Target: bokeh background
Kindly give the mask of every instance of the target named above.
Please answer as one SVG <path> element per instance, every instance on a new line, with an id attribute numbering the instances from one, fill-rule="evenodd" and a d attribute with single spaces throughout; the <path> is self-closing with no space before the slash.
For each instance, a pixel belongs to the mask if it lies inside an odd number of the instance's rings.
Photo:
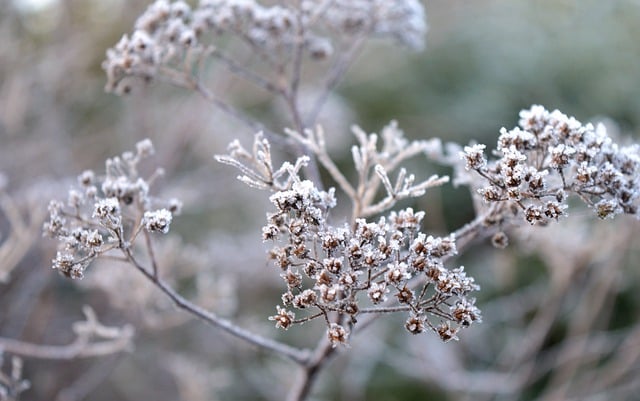
<path id="1" fill-rule="evenodd" d="M 152 162 L 167 169 L 156 191 L 185 201 L 184 213 L 172 225 L 173 236 L 159 245 L 164 274 L 186 295 L 253 330 L 300 345 L 312 345 L 323 331 L 314 325 L 279 333 L 266 319 L 278 304 L 282 285 L 276 271 L 267 265 L 259 231 L 268 207 L 267 197 L 235 182 L 235 172 L 211 159 L 236 137 L 248 146 L 253 134 L 188 91 L 161 85 L 143 86 L 126 98 L 105 93 L 101 64 L 106 50 L 129 30 L 148 2 L 137 0 L 0 0 L 0 166 L 2 194 L 0 225 L 0 336 L 41 344 L 66 344 L 73 340 L 72 323 L 82 319 L 81 305 L 91 305 L 105 324 L 136 326 L 135 350 L 105 358 L 64 361 L 25 360 L 25 375 L 33 387 L 22 395 L 22 400 L 281 400 L 291 382 L 292 365 L 259 352 L 176 311 L 133 270 L 107 263 L 93 265 L 82 282 L 72 282 L 49 269 L 56 245 L 39 233 L 49 199 L 65 199 L 68 185 L 86 168 L 102 170 L 105 158 L 131 149 L 137 141 L 149 136 L 158 151 Z M 640 288 L 638 220 L 622 217 L 606 222 L 594 221 L 588 210 L 576 210 L 563 223 L 532 231 L 524 227 L 514 232 L 507 250 L 495 250 L 480 242 L 458 259 L 482 287 L 477 299 L 485 322 L 462 333 L 461 341 L 443 344 L 433 335 L 411 336 L 402 329 L 402 318 L 381 320 L 353 340 L 322 375 L 314 396 L 329 400 L 638 400 L 640 385 Z M 374 133 L 394 118 L 410 138 L 440 137 L 444 141 L 494 143 L 500 128 L 516 126 L 519 111 L 537 103 L 586 121 L 602 121 L 621 143 L 640 137 L 640 2 L 636 0 L 424 0 L 429 27 L 426 50 L 412 54 L 390 43 L 373 41 L 351 69 L 321 118 L 330 136 L 332 153 L 342 168 L 349 170 L 352 123 Z M 425 230 L 445 235 L 474 217 L 470 193 L 464 188 L 447 187 L 411 204 L 427 213 Z M 282 106 L 266 94 L 253 92 L 213 67 L 210 76 L 213 89 L 275 130 L 283 127 Z M 419 176 L 450 172 L 423 159 L 408 165 Z"/>

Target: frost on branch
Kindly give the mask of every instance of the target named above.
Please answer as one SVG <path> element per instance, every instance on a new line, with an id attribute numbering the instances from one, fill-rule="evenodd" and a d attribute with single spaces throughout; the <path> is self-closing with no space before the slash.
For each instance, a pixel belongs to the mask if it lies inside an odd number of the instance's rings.
<path id="1" fill-rule="evenodd" d="M 300 156 L 294 165 L 288 162 L 283 163 L 277 170 L 274 170 L 272 159 L 271 147 L 269 142 L 262 133 L 255 134 L 252 150 L 250 152 L 242 146 L 238 140 L 233 141 L 228 147 L 228 155 L 215 155 L 214 157 L 218 162 L 229 165 L 236 168 L 242 173 L 238 178 L 242 182 L 254 188 L 260 189 L 281 190 L 285 190 L 290 188 L 302 167 L 306 166 L 309 160 L 308 156 Z"/>
<path id="2" fill-rule="evenodd" d="M 288 129 L 287 134 L 313 152 L 340 187 L 354 203 L 353 218 L 367 217 L 385 212 L 391 208 L 400 200 L 424 195 L 427 189 L 441 185 L 449 181 L 448 176 L 441 177 L 434 175 L 423 181 L 416 182 L 415 174 L 408 174 L 404 168 L 400 167 L 403 162 L 419 154 L 441 153 L 441 142 L 437 139 L 408 141 L 394 120 L 383 128 L 381 134 L 366 134 L 358 125 L 351 128 L 358 143 L 351 148 L 355 170 L 358 174 L 358 183 L 356 187 L 350 184 L 329 156 L 327 150 L 324 130 L 319 126 L 314 130 L 306 130 L 304 135 Z M 377 199 L 381 185 L 384 189 L 385 195 L 382 200 Z M 393 181 L 389 175 L 397 170 L 397 176 Z M 383 138 L 380 145 L 379 137 Z"/>
<path id="3" fill-rule="evenodd" d="M 153 147 L 149 139 L 138 142 L 135 153 L 127 152 L 106 161 L 106 172 L 104 176 L 97 176 L 93 171 L 87 170 L 78 177 L 78 187 L 69 190 L 67 203 L 53 199 L 49 205 L 49 219 L 43 226 L 44 234 L 59 241 L 58 252 L 51 266 L 69 278 L 82 278 L 85 270 L 94 259 L 114 249 L 130 247 L 141 231 L 167 233 L 174 213 L 178 213 L 180 209 L 180 202 L 174 199 L 162 201 L 150 196 L 149 189 L 153 181 L 162 171 L 158 170 L 149 178 L 142 178 L 138 172 L 138 163 L 153 154 Z"/>
<path id="4" fill-rule="evenodd" d="M 541 106 L 534 105 L 528 110 L 521 111 L 519 126 L 511 130 L 501 129 L 495 154 L 498 158 L 489 162 L 484 154 L 485 145 L 466 146 L 460 154 L 466 165 L 466 169 L 476 173 L 476 177 L 467 175 L 465 180 L 471 184 L 479 178 L 484 185 L 476 189 L 487 204 L 502 204 L 504 210 L 510 210 L 532 224 L 545 224 L 552 220 L 558 220 L 568 207 L 568 194 L 575 194 L 593 210 L 602 219 L 623 213 L 636 215 L 638 210 L 640 159 L 640 147 L 636 144 L 628 146 L 620 146 L 609 137 L 603 125 L 584 124 L 557 111 L 549 112 Z"/>

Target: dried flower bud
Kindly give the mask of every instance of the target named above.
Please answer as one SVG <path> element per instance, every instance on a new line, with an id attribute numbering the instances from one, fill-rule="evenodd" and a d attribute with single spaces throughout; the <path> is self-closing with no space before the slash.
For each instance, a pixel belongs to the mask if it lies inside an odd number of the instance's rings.
<path id="1" fill-rule="evenodd" d="M 386 287 L 386 283 L 380 283 L 380 284 L 373 282 L 370 286 L 368 290 L 368 295 L 370 299 L 374 304 L 378 304 L 386 300 L 386 296 L 385 294 L 389 291 Z"/>
<path id="2" fill-rule="evenodd" d="M 442 340 L 446 342 L 453 340 L 458 340 L 457 334 L 459 329 L 451 326 L 449 322 L 444 322 L 436 328 L 436 331 Z"/>
<path id="3" fill-rule="evenodd" d="M 424 332 L 425 328 L 425 322 L 423 317 L 419 316 L 411 315 L 407 320 L 405 324 L 405 328 L 411 333 L 415 335 Z"/>
<path id="4" fill-rule="evenodd" d="M 491 242 L 494 247 L 499 249 L 503 249 L 507 247 L 509 242 L 508 237 L 504 232 L 500 231 L 501 232 L 498 232 L 492 236 Z"/>
<path id="5" fill-rule="evenodd" d="M 143 220 L 146 230 L 150 232 L 159 232 L 165 234 L 169 232 L 170 224 L 172 220 L 172 214 L 166 209 L 160 209 L 158 210 L 145 212 Z"/>
<path id="6" fill-rule="evenodd" d="M 269 317 L 269 320 L 276 322 L 276 327 L 286 330 L 290 327 L 293 322 L 295 318 L 295 314 L 294 313 L 283 308 L 277 305 L 277 314 Z"/>
<path id="7" fill-rule="evenodd" d="M 345 328 L 335 323 L 331 323 L 327 333 L 328 338 L 331 343 L 333 347 L 335 347 L 340 344 L 346 345 L 348 338 L 348 334 Z"/>
<path id="8" fill-rule="evenodd" d="M 461 157 L 465 160 L 466 163 L 465 168 L 468 170 L 477 170 L 481 169 L 485 166 L 487 161 L 484 156 L 484 150 L 487 145 L 479 144 L 474 145 L 470 146 L 464 146 L 464 152 L 461 153 Z"/>

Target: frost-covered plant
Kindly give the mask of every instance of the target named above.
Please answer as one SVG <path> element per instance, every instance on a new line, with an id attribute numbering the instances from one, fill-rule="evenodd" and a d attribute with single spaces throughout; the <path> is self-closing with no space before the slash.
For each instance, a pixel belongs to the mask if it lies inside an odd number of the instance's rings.
<path id="1" fill-rule="evenodd" d="M 332 56 L 336 41 L 351 41 L 369 36 L 390 37 L 411 48 L 421 49 L 426 28 L 423 7 L 417 0 L 361 0 L 355 1 L 333 0 L 307 0 L 287 2 L 275 5 L 263 5 L 253 0 L 201 0 L 194 9 L 183 1 L 156 0 L 137 20 L 132 35 L 124 35 L 117 45 L 107 51 L 107 58 L 103 65 L 108 77 L 107 89 L 125 93 L 130 91 L 127 77 L 160 78 L 172 81 L 183 79 L 180 69 L 187 71 L 197 68 L 205 57 L 214 56 L 236 68 L 243 70 L 246 75 L 272 89 L 281 90 L 235 63 L 222 52 L 218 45 L 229 37 L 238 40 L 257 52 L 274 70 L 299 63 L 299 59 L 303 54 L 313 59 L 322 60 Z"/>
<path id="2" fill-rule="evenodd" d="M 84 171 L 78 178 L 78 188 L 70 189 L 66 204 L 60 201 L 51 201 L 49 205 L 49 219 L 44 226 L 44 233 L 59 241 L 60 246 L 56 256 L 53 260 L 53 268 L 72 279 L 82 278 L 85 270 L 95 259 L 118 249 L 124 252 L 124 257 L 128 257 L 141 232 L 149 241 L 149 233 L 167 233 L 174 214 L 179 212 L 181 207 L 180 201 L 173 199 L 162 201 L 151 196 L 149 189 L 156 177 L 162 174 L 162 170 L 158 170 L 149 178 L 141 178 L 138 172 L 138 165 L 141 160 L 152 155 L 154 151 L 151 141 L 147 139 L 136 144 L 136 153 L 125 152 L 121 156 L 106 160 L 106 172 L 104 176 L 98 176 L 91 170 Z"/>
<path id="3" fill-rule="evenodd" d="M 521 112 L 519 128 L 501 131 L 494 159 L 488 160 L 483 143 L 463 147 L 452 145 L 444 153 L 439 139 L 408 141 L 394 121 L 379 134 L 368 134 L 355 125 L 353 132 L 357 142 L 351 149 L 355 172 L 353 183 L 327 152 L 331 135 L 315 124 L 321 108 L 366 39 L 373 36 L 390 37 L 411 48 L 421 48 L 426 27 L 422 4 L 415 0 L 302 0 L 267 6 L 252 0 L 203 0 L 194 8 L 182 1 L 157 0 L 137 19 L 132 36 L 125 35 L 108 53 L 103 66 L 107 74 L 107 90 L 126 94 L 134 78 L 163 80 L 190 89 L 257 131 L 250 151 L 237 140 L 231 143 L 226 154 L 215 159 L 240 171 L 239 181 L 268 193 L 272 207 L 267 213 L 261 239 L 271 246 L 267 256 L 284 282 L 282 297 L 270 319 L 281 330 L 317 319 L 325 325 L 314 349 L 299 348 L 258 335 L 187 300 L 160 276 L 161 266 L 153 250 L 153 233 L 167 234 L 181 202 L 153 198 L 149 189 L 161 170 L 144 179 L 139 173 L 139 162 L 154 152 L 149 139 L 138 143 L 136 152 L 107 160 L 105 176 L 88 171 L 79 176 L 79 187 L 70 191 L 67 202 L 51 201 L 44 231 L 60 243 L 53 267 L 70 278 L 82 278 L 88 266 L 98 258 L 114 258 L 131 264 L 181 308 L 212 325 L 254 345 L 291 360 L 299 366 L 301 375 L 289 393 L 289 400 L 306 400 L 321 367 L 372 319 L 392 313 L 404 314 L 404 329 L 413 334 L 432 332 L 445 341 L 456 339 L 461 329 L 482 321 L 472 293 L 480 288 L 461 266 L 447 267 L 456 255 L 464 251 L 472 239 L 490 237 L 497 248 L 507 246 L 507 229 L 523 218 L 530 223 L 544 225 L 567 214 L 569 193 L 577 195 L 602 218 L 637 213 L 639 146 L 618 146 L 601 128 L 585 125 L 556 111 L 549 112 L 539 105 Z M 422 181 L 401 166 L 409 159 L 420 154 L 455 166 L 456 182 L 468 184 L 479 201 L 478 218 L 463 227 L 447 234 L 426 233 L 421 224 L 426 212 L 406 208 L 394 209 L 400 200 L 422 197 L 428 189 L 447 183 L 450 178 L 434 175 Z M 272 130 L 244 115 L 205 86 L 204 61 L 210 57 L 227 68 L 228 72 L 285 101 L 291 128 Z M 314 107 L 303 114 L 298 96 L 307 60 L 319 60 L 333 58 L 332 66 L 310 79 L 320 87 Z M 275 143 L 297 153 L 296 161 L 274 166 L 272 147 Z M 245 47 L 261 58 L 259 65 L 244 65 L 232 43 Z M 324 188 L 320 168 L 326 171 L 336 187 Z M 336 204 L 346 199 L 350 207 L 344 215 L 337 214 Z"/>
<path id="4" fill-rule="evenodd" d="M 474 305 L 475 300 L 466 296 L 479 287 L 466 275 L 463 267 L 450 270 L 444 267 L 445 261 L 456 254 L 455 234 L 442 238 L 424 234 L 419 230 L 425 212 L 415 212 L 410 208 L 392 213 L 371 223 L 361 216 L 370 214 L 368 210 L 384 211 L 403 197 L 422 195 L 426 189 L 447 181 L 435 176 L 419 184 L 414 184 L 415 178 L 402 169 L 396 184 L 392 186 L 385 169 L 378 163 L 374 168 L 376 174 L 372 176 L 365 173 L 371 161 L 394 160 L 398 162 L 427 147 L 429 143 L 421 142 L 407 144 L 396 124 L 385 127 L 385 144 L 383 152 L 376 150 L 376 135 L 366 137 L 360 129 L 353 129 L 360 137 L 362 145 L 353 149 L 354 159 L 364 181 L 361 188 L 375 188 L 374 180 L 383 182 L 388 196 L 374 205 L 356 201 L 361 214 L 354 214 L 352 223 L 332 224 L 328 216 L 336 201 L 333 188 L 328 191 L 320 190 L 312 181 L 300 179 L 298 172 L 309 158 L 299 157 L 295 167 L 287 163 L 274 172 L 268 142 L 260 135 L 256 136 L 253 155 L 234 142 L 229 156 L 218 156 L 217 160 L 238 167 L 245 175 L 238 178 L 252 186 L 275 191 L 269 198 L 276 210 L 267 214 L 267 223 L 263 228 L 263 240 L 275 243 L 269 254 L 287 286 L 282 296 L 283 307 L 278 306 L 276 315 L 269 317 L 282 329 L 323 317 L 327 326 L 327 336 L 333 345 L 347 343 L 349 334 L 356 325 L 360 314 L 408 313 L 405 328 L 415 335 L 430 329 L 446 341 L 455 338 L 459 328 L 481 320 L 479 311 Z M 324 142 L 322 131 L 307 136 L 316 138 L 315 144 Z M 306 314 L 297 319 L 293 309 Z M 357 193 L 348 185 L 349 193 Z"/>
<path id="5" fill-rule="evenodd" d="M 492 209 L 484 222 L 500 230 L 513 222 L 513 216 L 522 216 L 528 223 L 545 225 L 564 216 L 569 206 L 569 195 L 574 194 L 591 208 L 600 219 L 611 218 L 620 213 L 636 215 L 638 210 L 640 175 L 640 146 L 636 144 L 621 146 L 613 141 L 602 124 L 595 127 L 590 123 L 585 125 L 557 110 L 550 112 L 540 105 L 534 105 L 528 110 L 521 111 L 519 126 L 509 131 L 502 127 L 494 154 L 498 158 L 488 161 L 484 154 L 486 146 L 482 144 L 467 146 L 460 153 L 468 173 L 460 172 L 458 181 L 470 185 L 483 200 L 483 209 Z M 499 246 L 505 242 L 503 231 L 499 231 L 494 238 L 494 243 Z"/>

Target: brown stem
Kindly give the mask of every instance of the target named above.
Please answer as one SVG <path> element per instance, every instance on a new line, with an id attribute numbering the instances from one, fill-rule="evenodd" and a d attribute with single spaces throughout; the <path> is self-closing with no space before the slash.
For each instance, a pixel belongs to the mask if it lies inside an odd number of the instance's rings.
<path id="1" fill-rule="evenodd" d="M 308 398 L 321 370 L 328 362 L 331 356 L 335 354 L 335 349 L 327 339 L 323 339 L 318 345 L 312 357 L 307 363 L 303 365 L 299 377 L 287 397 L 287 401 L 303 401 Z"/>

